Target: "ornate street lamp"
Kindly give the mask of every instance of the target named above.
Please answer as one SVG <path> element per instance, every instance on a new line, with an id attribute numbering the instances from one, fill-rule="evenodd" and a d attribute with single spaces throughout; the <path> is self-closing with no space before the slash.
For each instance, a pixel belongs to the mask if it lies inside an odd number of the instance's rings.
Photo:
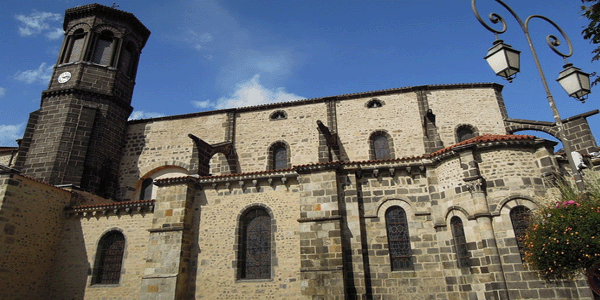
<path id="1" fill-rule="evenodd" d="M 496 75 L 500 76 L 506 79 L 510 82 L 516 77 L 516 75 L 520 70 L 520 51 L 513 49 L 510 45 L 504 44 L 502 40 L 496 40 L 493 47 L 488 50 L 488 54 L 484 57 Z"/>
<path id="2" fill-rule="evenodd" d="M 565 90 L 569 96 L 574 98 L 584 103 L 589 93 L 591 93 L 590 84 L 590 74 L 586 73 L 582 71 L 578 68 L 569 63 L 565 65 L 563 70 L 559 73 L 559 77 L 557 80 L 560 84 Z"/>
<path id="3" fill-rule="evenodd" d="M 552 110 L 558 132 L 558 138 L 562 142 L 577 186 L 580 191 L 585 191 L 585 186 L 578 168 L 573 159 L 571 142 L 567 139 L 562 121 L 550 91 L 544 74 L 541 67 L 537 54 L 530 37 L 528 26 L 531 19 L 541 19 L 553 25 L 561 34 L 567 43 L 569 49 L 569 53 L 564 53 L 555 48 L 561 44 L 555 35 L 548 35 L 546 39 L 549 47 L 557 54 L 563 58 L 566 64 L 563 71 L 561 71 L 557 80 L 570 96 L 575 98 L 580 101 L 584 102 L 590 92 L 590 82 L 589 75 L 567 62 L 567 58 L 572 55 L 573 49 L 570 41 L 568 37 L 560 27 L 551 20 L 541 15 L 534 15 L 530 16 L 523 22 L 520 18 L 510 7 L 500 0 L 494 0 L 504 7 L 518 22 L 526 37 L 541 79 L 545 89 L 548 101 Z M 489 20 L 494 24 L 502 23 L 502 29 L 498 30 L 491 27 L 483 21 L 476 8 L 476 0 L 472 0 L 472 8 L 475 15 L 479 22 L 487 29 L 495 34 L 496 40 L 493 47 L 489 49 L 488 54 L 484 57 L 497 75 L 503 77 L 511 83 L 519 69 L 519 51 L 515 50 L 510 46 L 503 43 L 503 41 L 498 39 L 498 35 L 504 33 L 507 29 L 505 21 L 500 15 L 492 12 L 489 16 Z"/>

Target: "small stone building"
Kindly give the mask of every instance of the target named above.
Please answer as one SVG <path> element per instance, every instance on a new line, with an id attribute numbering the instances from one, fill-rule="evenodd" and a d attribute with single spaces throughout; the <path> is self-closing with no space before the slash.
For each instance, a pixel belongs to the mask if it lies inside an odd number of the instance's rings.
<path id="1" fill-rule="evenodd" d="M 65 39 L 48 89 L 43 92 L 40 109 L 31 113 L 20 147 L 0 150 L 0 299 L 536 299 L 591 299 L 595 297 L 585 278 L 549 284 L 539 279 L 522 260 L 521 236 L 529 214 L 550 199 L 549 178 L 565 171 L 565 158 L 554 153 L 555 142 L 513 132 L 532 129 L 556 134 L 554 123 L 509 119 L 498 84 L 486 83 L 416 86 L 150 119 L 128 121 L 139 56 L 151 32 L 132 14 L 96 4 L 67 9 L 64 23 Z M 598 110 L 565 119 L 566 131 L 582 154 L 598 150 L 586 120 Z"/>

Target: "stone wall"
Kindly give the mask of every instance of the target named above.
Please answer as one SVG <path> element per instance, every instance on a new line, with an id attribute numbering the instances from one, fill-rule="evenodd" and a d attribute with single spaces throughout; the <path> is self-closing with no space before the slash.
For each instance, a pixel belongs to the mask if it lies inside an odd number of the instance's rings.
<path id="1" fill-rule="evenodd" d="M 494 89 L 472 88 L 471 89 L 449 90 L 433 90 L 428 93 L 427 98 L 429 105 L 436 117 L 436 125 L 445 147 L 458 143 L 455 134 L 456 130 L 459 125 L 468 124 L 477 128 L 479 134 L 506 134 L 506 130 L 504 126 L 503 118 L 506 113 L 501 97 Z"/>
<path id="2" fill-rule="evenodd" d="M 183 168 L 189 172 L 193 172 L 190 165 L 194 146 L 193 141 L 187 135 L 191 133 L 210 144 L 224 142 L 226 138 L 227 113 L 215 113 L 207 115 L 203 115 L 192 118 L 184 118 L 172 120 L 168 119 L 149 121 L 140 121 L 130 123 L 127 129 L 122 160 L 120 166 L 119 180 L 121 189 L 120 194 L 121 199 L 131 199 L 132 195 L 141 178 L 156 169 L 168 165 L 176 166 Z"/>
<path id="3" fill-rule="evenodd" d="M 13 154 L 10 152 L 0 152 L 0 165 L 9 166 L 12 160 L 12 162 L 14 165 L 14 161 Z"/>
<path id="4" fill-rule="evenodd" d="M 50 294 L 52 299 L 139 299 L 140 287 L 146 259 L 149 240 L 149 229 L 153 216 L 152 212 L 141 212 L 114 214 L 111 209 L 106 214 L 101 211 L 90 213 L 85 216 L 71 216 L 66 221 L 61 236 L 61 242 L 58 246 L 55 267 L 51 275 L 52 280 Z M 93 271 L 100 238 L 106 233 L 114 230 L 121 232 L 125 238 L 125 247 L 120 280 L 118 284 L 92 284 Z"/>
<path id="5" fill-rule="evenodd" d="M 63 208 L 68 205 L 71 199 L 71 194 L 67 191 L 9 172 L 0 172 L 0 299 L 42 299 L 47 296 L 53 275 L 55 258 L 62 254 L 58 251 L 63 231 L 63 224 L 65 220 Z"/>
<path id="6" fill-rule="evenodd" d="M 494 85 L 456 86 L 430 86 L 348 95 L 278 104 L 135 121 L 129 123 L 123 158 L 120 165 L 120 199 L 128 199 L 142 177 L 154 169 L 166 165 L 180 166 L 192 173 L 196 171 L 193 161 L 197 160 L 193 141 L 187 135 L 191 133 L 210 145 L 231 141 L 238 159 L 237 173 L 267 171 L 269 147 L 276 142 L 283 142 L 289 146 L 289 166 L 309 164 L 319 161 L 319 132 L 316 124 L 317 120 L 322 121 L 333 133 L 337 133 L 342 160 L 357 161 L 370 160 L 370 136 L 377 131 L 386 132 L 390 138 L 391 151 L 396 158 L 427 154 L 423 136 L 429 133 L 425 125 L 423 107 L 430 107 L 436 116 L 435 124 L 444 144 L 448 146 L 456 143 L 455 131 L 459 125 L 470 124 L 477 128 L 480 134 L 506 134 L 502 118 L 505 114 L 503 103 Z M 378 99 L 384 105 L 374 108 L 367 108 L 367 102 Z M 286 117 L 281 119 L 270 119 L 275 111 L 283 111 Z M 333 101 L 335 108 L 328 107 L 328 101 Z M 417 95 L 416 90 L 427 95 L 423 97 Z M 228 114 L 236 115 L 231 121 Z M 431 136 L 432 141 L 440 138 Z"/>
<path id="7" fill-rule="evenodd" d="M 258 180 L 256 186 L 248 184 L 241 187 L 237 183 L 227 186 L 225 182 L 204 187 L 195 200 L 194 211 L 198 233 L 196 239 L 199 253 L 193 258 L 197 263 L 193 291 L 195 296 L 210 299 L 297 299 L 300 294 L 300 267 L 299 208 L 299 186 L 294 178 L 283 183 L 277 178 L 271 184 L 266 180 Z M 237 262 L 239 258 L 239 242 L 240 218 L 245 211 L 256 206 L 263 208 L 272 215 L 272 258 L 270 279 L 247 279 L 239 278 Z"/>
<path id="8" fill-rule="evenodd" d="M 349 160 L 354 161 L 370 160 L 370 145 L 369 138 L 375 131 L 385 131 L 390 135 L 394 146 L 395 157 L 404 157 L 420 155 L 426 152 L 422 140 L 423 133 L 422 120 L 419 110 L 417 98 L 414 92 L 409 92 L 373 97 L 364 97 L 337 101 L 336 107 L 338 132 L 341 142 Z M 384 106 L 374 108 L 367 108 L 367 102 L 374 98 L 380 100 Z"/>
<path id="9" fill-rule="evenodd" d="M 236 118 L 235 141 L 234 146 L 239 158 L 240 172 L 250 172 L 263 171 L 267 170 L 268 160 L 267 154 L 270 146 L 279 141 L 283 142 L 289 146 L 290 166 L 303 164 L 318 161 L 318 154 L 319 136 L 317 128 L 317 120 L 327 121 L 327 112 L 325 103 L 314 103 L 316 104 L 281 107 L 240 112 Z M 282 110 L 287 114 L 287 119 L 270 119 L 271 114 L 278 110 Z"/>

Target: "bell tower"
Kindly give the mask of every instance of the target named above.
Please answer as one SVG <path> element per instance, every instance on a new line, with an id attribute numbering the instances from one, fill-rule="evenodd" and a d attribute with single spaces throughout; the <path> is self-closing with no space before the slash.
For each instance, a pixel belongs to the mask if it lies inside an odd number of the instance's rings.
<path id="1" fill-rule="evenodd" d="M 127 119 L 132 111 L 131 102 L 139 58 L 150 32 L 133 14 L 98 4 L 91 4 L 66 10 L 63 26 L 65 38 L 47 90 L 42 92 L 40 108 L 31 114 L 20 147 L 16 167 L 23 174 L 54 185 L 73 185 L 102 196 L 114 198 L 117 188 L 117 172 L 122 153 L 123 141 Z"/>

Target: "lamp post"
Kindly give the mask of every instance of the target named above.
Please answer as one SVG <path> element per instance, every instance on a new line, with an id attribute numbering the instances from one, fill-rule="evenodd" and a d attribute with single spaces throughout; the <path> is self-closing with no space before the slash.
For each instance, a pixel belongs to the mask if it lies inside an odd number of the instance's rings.
<path id="1" fill-rule="evenodd" d="M 579 191 L 585 191 L 585 186 L 579 168 L 575 163 L 573 158 L 571 142 L 566 135 L 562 121 L 549 88 L 535 49 L 531 40 L 528 27 L 529 21 L 536 18 L 546 21 L 555 27 L 564 38 L 567 43 L 569 49 L 569 53 L 564 53 L 555 48 L 561 44 L 555 35 L 548 35 L 546 39 L 548 45 L 553 51 L 564 59 L 565 63 L 564 70 L 560 72 L 557 80 L 569 95 L 584 103 L 590 91 L 590 80 L 588 74 L 575 67 L 566 60 L 572 55 L 573 49 L 570 41 L 568 37 L 560 27 L 551 20 L 541 15 L 534 15 L 530 16 L 523 22 L 520 18 L 510 7 L 500 0 L 494 0 L 508 10 L 513 17 L 517 20 L 526 37 L 542 82 L 546 92 L 546 96 L 553 113 L 559 139 L 563 144 L 577 187 Z M 506 31 L 506 24 L 503 18 L 499 15 L 492 12 L 489 16 L 490 21 L 494 24 L 502 23 L 502 29 L 498 30 L 491 27 L 482 20 L 476 8 L 476 0 L 472 0 L 472 8 L 475 15 L 478 20 L 485 28 L 494 33 L 496 40 L 492 48 L 490 48 L 485 58 L 495 73 L 511 82 L 520 70 L 519 52 L 499 39 L 498 36 Z"/>

